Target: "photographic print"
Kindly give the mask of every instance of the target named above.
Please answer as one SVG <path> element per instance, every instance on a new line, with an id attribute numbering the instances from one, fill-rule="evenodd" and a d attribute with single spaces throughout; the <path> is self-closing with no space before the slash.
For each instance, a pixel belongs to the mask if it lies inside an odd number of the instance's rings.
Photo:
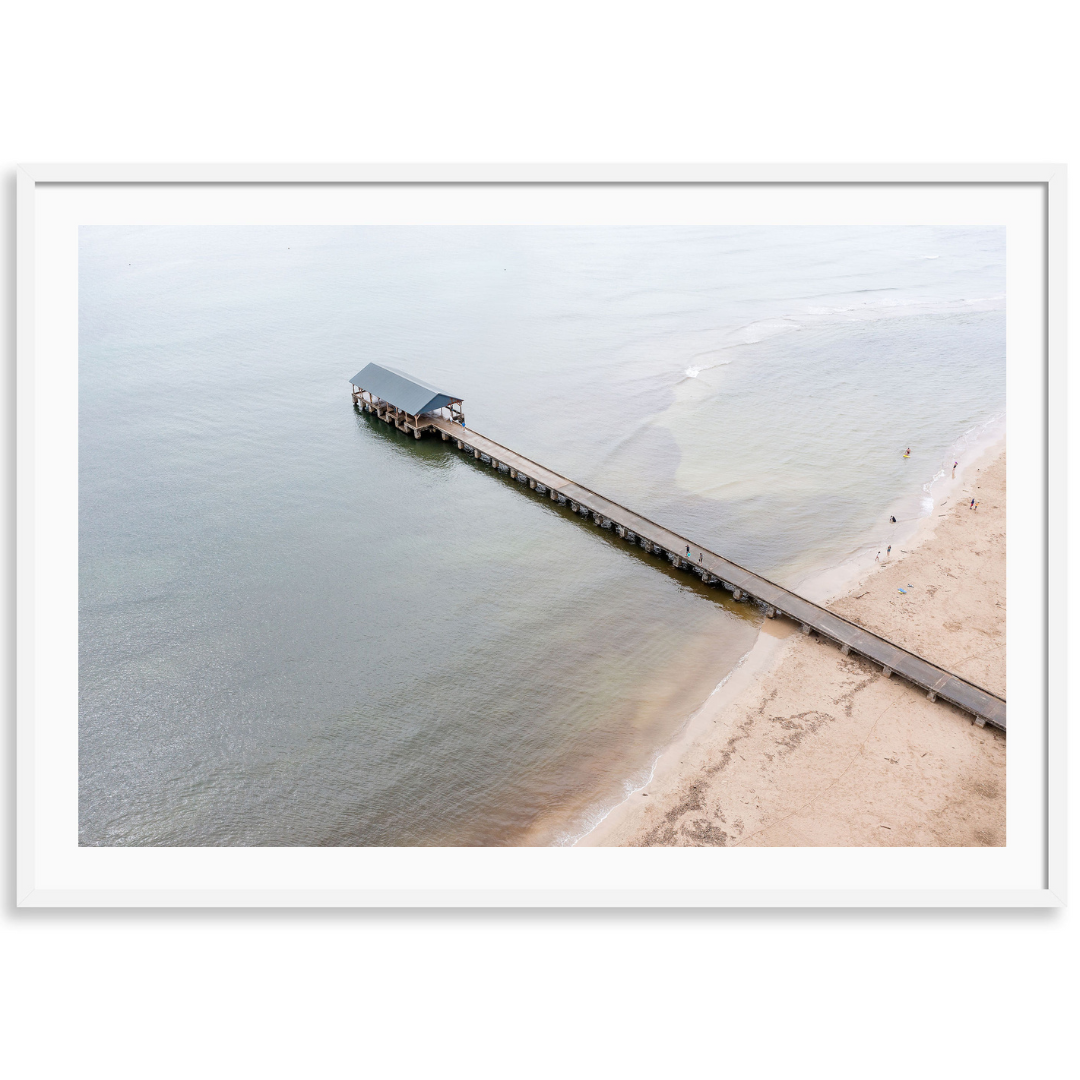
<path id="1" fill-rule="evenodd" d="M 78 842 L 80 847 L 1003 847 L 1006 843 L 1006 229 L 998 225 L 557 225 L 448 223 L 83 225 L 78 230 Z"/>

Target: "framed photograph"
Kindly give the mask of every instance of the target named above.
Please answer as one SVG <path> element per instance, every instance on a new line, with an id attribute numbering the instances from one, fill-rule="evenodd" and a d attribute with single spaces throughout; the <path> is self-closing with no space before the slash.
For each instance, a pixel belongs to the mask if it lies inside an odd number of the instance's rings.
<path id="1" fill-rule="evenodd" d="M 29 166 L 18 177 L 18 904 L 32 906 L 1056 906 L 1065 903 L 1065 172 L 1062 166 Z"/>

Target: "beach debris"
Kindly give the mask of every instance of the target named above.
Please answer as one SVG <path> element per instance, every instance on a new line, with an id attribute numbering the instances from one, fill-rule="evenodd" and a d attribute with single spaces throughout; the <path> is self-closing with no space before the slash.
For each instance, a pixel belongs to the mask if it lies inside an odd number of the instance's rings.
<path id="1" fill-rule="evenodd" d="M 898 588 L 898 592 L 906 595 L 906 590 L 903 588 Z"/>

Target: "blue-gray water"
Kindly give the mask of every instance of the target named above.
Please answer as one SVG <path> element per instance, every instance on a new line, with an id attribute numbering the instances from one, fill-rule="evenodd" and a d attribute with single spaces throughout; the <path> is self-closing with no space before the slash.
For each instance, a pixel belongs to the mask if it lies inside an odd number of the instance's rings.
<path id="1" fill-rule="evenodd" d="M 399 366 L 464 398 L 470 426 L 777 580 L 792 583 L 872 539 L 884 511 L 931 478 L 962 434 L 1004 412 L 1004 231 L 931 228 L 514 228 L 82 228 L 80 240 L 80 842 L 88 844 L 501 844 L 566 842 L 646 775 L 657 752 L 752 643 L 759 617 L 432 440 L 413 441 L 352 410 L 347 379 L 370 359 Z"/>

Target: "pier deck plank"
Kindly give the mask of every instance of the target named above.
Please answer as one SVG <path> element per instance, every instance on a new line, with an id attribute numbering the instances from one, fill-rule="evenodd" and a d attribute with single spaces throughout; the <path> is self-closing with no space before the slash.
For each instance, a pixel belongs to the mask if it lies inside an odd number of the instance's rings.
<path id="1" fill-rule="evenodd" d="M 540 485 L 596 513 L 695 567 L 700 567 L 718 579 L 835 642 L 872 661 L 1001 730 L 1006 730 L 1006 700 L 801 596 L 790 591 L 531 460 L 462 425 L 436 417 L 431 426 L 536 481 Z"/>

